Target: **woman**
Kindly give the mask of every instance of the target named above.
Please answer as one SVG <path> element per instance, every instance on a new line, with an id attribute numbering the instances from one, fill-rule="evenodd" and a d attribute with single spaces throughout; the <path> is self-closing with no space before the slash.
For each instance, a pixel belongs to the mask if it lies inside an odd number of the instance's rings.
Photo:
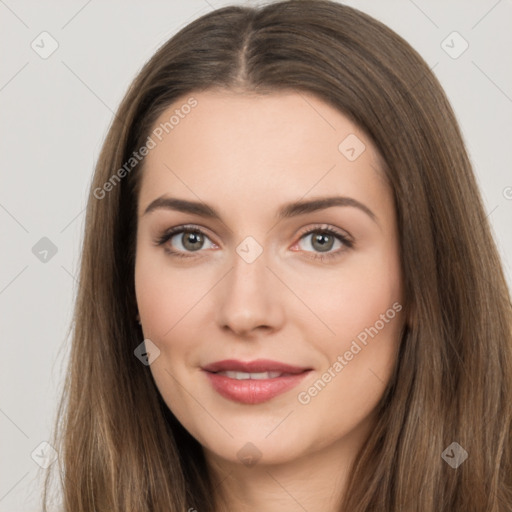
<path id="1" fill-rule="evenodd" d="M 324 0 L 291 0 L 256 8 L 228 6 L 195 20 L 166 43 L 138 74 L 119 108 L 98 161 L 88 205 L 71 359 L 54 442 L 59 447 L 65 511 L 271 510 L 396 511 L 507 511 L 512 509 L 511 425 L 512 403 L 512 321 L 509 292 L 457 122 L 440 85 L 420 56 L 388 27 L 352 8 Z"/>

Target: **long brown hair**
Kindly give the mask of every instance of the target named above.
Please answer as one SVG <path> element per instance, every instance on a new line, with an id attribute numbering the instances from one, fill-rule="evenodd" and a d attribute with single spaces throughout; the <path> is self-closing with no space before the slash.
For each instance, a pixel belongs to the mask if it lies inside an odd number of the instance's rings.
<path id="1" fill-rule="evenodd" d="M 201 445 L 187 433 L 165 405 L 147 368 L 132 353 L 142 340 L 142 332 L 135 319 L 134 269 L 137 193 L 143 161 L 128 169 L 125 164 L 146 141 L 156 119 L 171 103 L 212 87 L 264 94 L 280 90 L 312 92 L 358 124 L 381 153 L 396 205 L 408 319 L 394 373 L 378 407 L 378 422 L 355 461 L 342 510 L 353 512 L 397 511 L 436 512 L 499 512 L 512 510 L 511 420 L 512 414 L 512 320 L 510 296 L 474 176 L 455 116 L 437 79 L 417 52 L 392 30 L 359 10 L 327 0 L 291 0 L 258 7 L 231 6 L 218 9 L 190 23 L 162 46 L 138 74 L 117 111 L 96 166 L 87 211 L 68 374 L 57 418 L 53 443 L 60 453 L 59 464 L 64 508 L 67 512 L 166 511 L 213 511 L 214 483 L 208 475 Z M 466 450 L 468 459 L 455 468 L 444 460 L 460 450 Z M 45 511 L 51 478 L 48 474 L 44 493 Z"/>

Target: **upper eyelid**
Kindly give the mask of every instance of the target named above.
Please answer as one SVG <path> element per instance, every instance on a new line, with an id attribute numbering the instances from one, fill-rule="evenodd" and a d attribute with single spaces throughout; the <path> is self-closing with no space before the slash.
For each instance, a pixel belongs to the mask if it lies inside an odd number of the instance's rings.
<path id="1" fill-rule="evenodd" d="M 326 231 L 336 236 L 347 239 L 351 241 L 354 239 L 347 231 L 340 228 L 335 227 L 329 224 L 323 223 L 321 224 L 317 224 L 311 227 L 305 228 L 297 235 L 301 238 L 305 235 L 309 235 L 313 232 L 321 232 Z"/>

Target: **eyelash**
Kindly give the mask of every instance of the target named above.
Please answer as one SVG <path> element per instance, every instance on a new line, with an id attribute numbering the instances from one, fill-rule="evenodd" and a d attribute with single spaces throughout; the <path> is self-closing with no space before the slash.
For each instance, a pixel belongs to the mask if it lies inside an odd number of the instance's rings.
<path id="1" fill-rule="evenodd" d="M 354 244 L 349 238 L 338 231 L 328 226 L 317 225 L 300 233 L 299 240 L 308 235 L 313 233 L 322 234 L 326 233 L 333 236 L 345 245 L 345 249 L 339 249 L 335 252 L 323 253 L 314 253 L 314 255 L 306 256 L 314 260 L 318 260 L 323 262 L 339 256 L 347 249 L 351 249 Z M 154 241 L 156 246 L 162 246 L 175 235 L 183 232 L 199 234 L 203 235 L 209 238 L 207 234 L 201 229 L 194 225 L 182 225 L 170 229 L 166 231 Z M 181 251 L 177 251 L 165 246 L 165 252 L 173 257 L 186 258 L 195 257 Z M 309 250 L 304 252 L 310 253 Z"/>

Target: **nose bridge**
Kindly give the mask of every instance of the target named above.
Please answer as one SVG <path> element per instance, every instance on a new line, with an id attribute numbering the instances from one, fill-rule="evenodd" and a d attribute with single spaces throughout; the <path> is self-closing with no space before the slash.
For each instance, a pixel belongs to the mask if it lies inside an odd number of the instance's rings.
<path id="1" fill-rule="evenodd" d="M 228 326 L 237 333 L 246 332 L 258 327 L 276 328 L 282 321 L 282 310 L 275 287 L 276 283 L 270 282 L 276 279 L 267 268 L 269 262 L 267 253 L 259 243 L 251 237 L 247 237 L 237 246 L 232 259 L 232 267 L 225 279 L 218 305 L 218 322 L 221 327 Z"/>
<path id="2" fill-rule="evenodd" d="M 268 251 L 264 251 L 262 246 L 250 239 L 246 239 L 237 246 L 232 260 L 233 268 L 231 275 L 232 285 L 236 287 L 246 287 L 254 294 L 264 293 L 266 285 L 268 271 L 267 267 L 268 261 Z"/>

